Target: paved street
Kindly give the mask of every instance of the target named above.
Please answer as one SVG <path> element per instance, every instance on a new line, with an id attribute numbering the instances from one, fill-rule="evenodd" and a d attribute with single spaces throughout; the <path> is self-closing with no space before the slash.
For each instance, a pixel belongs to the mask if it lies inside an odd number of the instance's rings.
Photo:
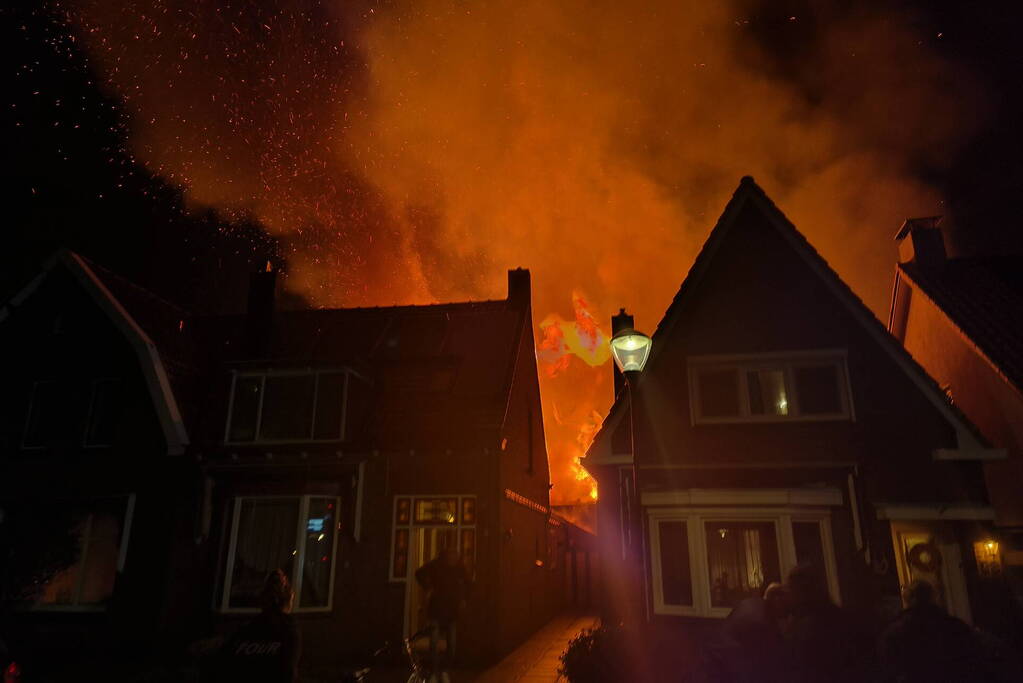
<path id="1" fill-rule="evenodd" d="M 584 629 L 594 626 L 598 621 L 594 616 L 564 615 L 554 619 L 498 664 L 474 678 L 472 683 L 553 683 L 558 680 L 559 657 L 571 639 Z"/>
<path id="2" fill-rule="evenodd" d="M 452 683 L 553 683 L 558 680 L 559 658 L 570 640 L 583 630 L 598 624 L 598 619 L 593 616 L 574 614 L 565 614 L 554 619 L 538 631 L 528 640 L 497 664 L 484 671 L 455 671 L 451 673 Z M 374 670 L 370 679 L 376 683 L 404 683 L 408 677 L 408 668 L 396 669 Z"/>

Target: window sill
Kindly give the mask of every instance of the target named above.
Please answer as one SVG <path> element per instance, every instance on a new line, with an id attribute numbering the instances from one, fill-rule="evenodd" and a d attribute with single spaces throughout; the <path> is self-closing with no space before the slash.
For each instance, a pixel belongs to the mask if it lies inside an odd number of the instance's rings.
<path id="1" fill-rule="evenodd" d="M 18 612 L 34 614 L 80 613 L 102 613 L 108 610 L 108 605 L 40 605 L 38 606 L 28 606 L 15 608 Z"/>
<path id="2" fill-rule="evenodd" d="M 218 609 L 217 613 L 224 616 L 243 616 L 250 617 L 261 613 L 261 608 L 230 608 L 226 609 Z M 327 614 L 333 611 L 333 607 L 322 607 L 310 608 L 293 608 L 289 614 L 296 616 L 323 614 Z"/>
<path id="3" fill-rule="evenodd" d="M 747 416 L 725 417 L 704 417 L 696 418 L 693 423 L 695 426 L 725 424 L 777 424 L 807 422 L 853 422 L 852 417 L 848 414 L 824 414 L 820 415 L 780 416 Z"/>
<path id="4" fill-rule="evenodd" d="M 297 439 L 268 440 L 248 441 L 226 441 L 222 443 L 226 447 L 257 447 L 268 446 L 289 445 L 293 444 L 298 445 L 319 445 L 340 444 L 345 443 L 345 439 L 341 438 L 333 439 L 322 439 L 318 440 L 312 439 Z"/>

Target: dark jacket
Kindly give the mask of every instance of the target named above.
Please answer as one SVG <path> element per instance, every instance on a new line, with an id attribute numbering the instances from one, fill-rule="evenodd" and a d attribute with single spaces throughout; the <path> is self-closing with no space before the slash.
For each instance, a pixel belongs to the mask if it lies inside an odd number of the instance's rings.
<path id="1" fill-rule="evenodd" d="M 758 596 L 741 601 L 724 622 L 723 629 L 731 648 L 729 657 L 733 681 L 755 681 L 762 683 L 787 682 L 791 680 L 791 670 L 788 648 L 783 636 L 780 622 L 769 615 L 766 601 Z"/>
<path id="2" fill-rule="evenodd" d="M 240 683 L 294 683 L 297 679 L 297 668 L 301 647 L 299 631 L 293 617 L 282 612 L 267 610 L 238 630 L 221 651 L 221 680 Z"/>
<path id="3" fill-rule="evenodd" d="M 968 625 L 933 605 L 905 609 L 896 620 L 885 629 L 879 641 L 879 654 L 884 681 L 895 683 L 933 683 L 937 681 L 953 681 L 967 683 L 991 680 L 992 673 L 987 665 L 980 639 Z"/>
<path id="4" fill-rule="evenodd" d="M 438 557 L 424 565 L 415 572 L 416 579 L 423 588 L 429 591 L 429 598 L 427 606 L 427 617 L 443 624 L 453 623 L 457 619 L 460 609 L 468 598 L 471 585 L 469 574 L 461 562 L 451 565 L 444 562 L 443 558 Z"/>
<path id="5" fill-rule="evenodd" d="M 865 629 L 845 610 L 826 600 L 793 611 L 786 633 L 790 649 L 790 659 L 793 671 L 791 680 L 803 683 L 850 683 L 864 680 L 870 657 L 871 640 Z"/>

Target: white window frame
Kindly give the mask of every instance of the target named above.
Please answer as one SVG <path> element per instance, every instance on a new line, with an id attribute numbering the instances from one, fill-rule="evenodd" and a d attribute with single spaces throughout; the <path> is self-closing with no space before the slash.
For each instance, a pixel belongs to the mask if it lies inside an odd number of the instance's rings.
<path id="1" fill-rule="evenodd" d="M 299 546 L 293 556 L 291 578 L 295 596 L 293 609 L 293 613 L 323 613 L 332 611 L 336 575 L 338 539 L 341 533 L 340 510 L 340 497 L 317 494 L 294 494 L 292 495 L 273 495 L 239 496 L 234 498 L 227 561 L 224 571 L 225 578 L 220 602 L 219 611 L 228 614 L 244 614 L 259 613 L 260 607 L 230 607 L 230 601 L 241 511 L 243 501 L 253 499 L 263 500 L 280 499 L 292 499 L 300 506 L 296 531 L 296 541 Z M 306 547 L 306 536 L 309 508 L 309 503 L 312 498 L 321 498 L 333 501 L 337 512 L 331 554 L 331 566 L 327 605 L 314 607 L 301 607 L 301 594 Z"/>
<path id="2" fill-rule="evenodd" d="M 820 530 L 827 584 L 830 596 L 837 604 L 841 604 L 829 511 L 824 509 L 784 508 L 654 508 L 648 510 L 652 584 L 652 598 L 654 613 L 662 615 L 724 618 L 731 612 L 731 607 L 716 607 L 711 604 L 711 591 L 705 522 L 774 522 L 780 573 L 783 578 L 796 564 L 796 554 L 791 522 L 818 522 Z M 661 521 L 685 523 L 688 539 L 693 601 L 691 606 L 665 604 L 663 594 L 659 531 Z"/>
<path id="3" fill-rule="evenodd" d="M 847 352 L 844 348 L 826 350 L 777 352 L 759 354 L 694 356 L 687 359 L 690 403 L 690 417 L 692 425 L 777 422 L 855 421 L 850 379 L 848 369 Z M 811 367 L 831 364 L 836 370 L 837 374 L 840 409 L 838 413 L 816 414 L 805 414 L 801 412 L 794 371 L 802 367 Z M 730 416 L 702 416 L 702 402 L 699 389 L 699 372 L 729 370 L 736 374 L 739 397 L 739 414 Z M 747 372 L 758 370 L 781 370 L 784 377 L 788 414 L 783 415 L 750 413 Z"/>
<path id="4" fill-rule="evenodd" d="M 101 383 L 121 383 L 121 378 L 112 377 L 102 377 L 93 379 L 91 383 L 90 398 L 85 425 L 82 434 L 82 439 L 81 441 L 83 448 L 107 448 L 112 446 L 112 443 L 88 443 L 88 437 L 94 414 L 96 395 L 98 387 Z"/>
<path id="5" fill-rule="evenodd" d="M 405 576 L 398 576 L 394 574 L 395 539 L 399 529 L 408 530 L 410 544 L 413 537 L 412 531 L 417 528 L 432 528 L 451 529 L 455 530 L 459 553 L 461 554 L 462 530 L 472 529 L 476 532 L 474 553 L 478 548 L 480 538 L 478 527 L 478 497 L 474 494 L 395 494 L 392 505 L 392 529 L 389 558 L 388 579 L 390 583 L 406 583 L 413 573 L 410 562 L 406 567 Z M 417 500 L 451 499 L 456 498 L 457 513 L 455 524 L 450 525 L 419 523 L 415 522 L 415 504 Z M 462 524 L 462 505 L 464 499 L 472 499 L 477 503 L 474 507 L 475 521 L 471 524 Z M 400 525 L 397 521 L 398 499 L 410 499 L 410 506 L 409 523 Z M 474 566 L 478 557 L 474 557 Z"/>
<path id="6" fill-rule="evenodd" d="M 109 606 L 105 603 L 79 603 L 85 579 L 85 572 L 80 572 L 76 583 L 74 601 L 69 604 L 46 604 L 38 605 L 34 604 L 27 607 L 28 611 L 41 612 L 105 612 Z M 123 573 L 126 561 L 131 529 L 136 501 L 136 493 L 131 493 L 126 497 L 124 518 L 122 524 L 116 567 L 115 584 L 116 591 L 116 575 Z M 85 525 L 82 536 L 80 553 L 76 562 L 84 567 L 88 556 L 94 512 L 90 511 L 85 521 Z"/>
<path id="7" fill-rule="evenodd" d="M 338 443 L 345 440 L 349 390 L 354 373 L 349 368 L 334 368 L 249 371 L 232 371 L 231 387 L 225 424 L 224 443 L 228 445 L 251 445 L 256 444 L 265 445 L 295 443 Z M 310 376 L 314 377 L 313 401 L 309 419 L 310 425 L 308 438 L 270 439 L 261 439 L 261 433 L 266 381 L 267 377 L 299 377 Z M 328 439 L 314 439 L 316 423 L 316 411 L 319 397 L 319 379 L 322 374 L 343 374 L 345 378 L 342 390 L 342 402 L 339 437 Z M 256 416 L 255 439 L 236 442 L 230 439 L 236 388 L 239 379 L 247 379 L 255 377 L 261 378 L 260 398 Z"/>

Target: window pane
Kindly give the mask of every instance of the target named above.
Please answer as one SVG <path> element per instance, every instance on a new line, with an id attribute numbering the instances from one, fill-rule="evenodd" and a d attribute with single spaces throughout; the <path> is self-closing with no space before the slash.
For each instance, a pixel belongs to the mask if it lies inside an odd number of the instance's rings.
<path id="1" fill-rule="evenodd" d="M 257 419 L 262 388 L 262 377 L 244 377 L 238 376 L 235 383 L 229 437 L 229 441 L 237 441 L 241 442 L 254 440 L 256 435 Z"/>
<path id="2" fill-rule="evenodd" d="M 815 521 L 801 522 L 793 520 L 792 525 L 793 537 L 795 548 L 797 565 L 812 565 L 818 576 L 826 576 L 826 569 L 824 561 L 824 555 L 819 522 Z"/>
<path id="3" fill-rule="evenodd" d="M 715 417 L 736 416 L 740 415 L 738 385 L 738 375 L 734 369 L 723 369 L 721 370 L 701 370 L 698 374 L 700 413 L 703 417 Z"/>
<path id="4" fill-rule="evenodd" d="M 394 578 L 403 579 L 406 577 L 408 565 L 409 537 L 409 529 L 396 529 L 394 539 L 394 545 L 392 574 Z"/>
<path id="5" fill-rule="evenodd" d="M 408 498 L 398 498 L 395 511 L 395 520 L 396 524 L 408 525 L 410 522 L 410 516 L 411 500 Z"/>
<path id="6" fill-rule="evenodd" d="M 266 376 L 259 439 L 264 440 L 310 439 L 312 431 L 312 409 L 315 379 L 313 375 L 297 375 L 293 376 Z"/>
<path id="7" fill-rule="evenodd" d="M 62 561 L 46 566 L 36 567 L 39 571 L 35 578 L 44 582 L 41 586 L 34 588 L 37 606 L 76 605 L 77 594 L 82 562 L 83 543 L 88 523 L 88 514 L 83 511 L 75 511 L 71 520 L 70 534 L 59 534 L 55 542 L 61 544 L 68 544 L 67 550 L 70 554 Z M 56 549 L 47 548 L 51 553 Z"/>
<path id="8" fill-rule="evenodd" d="M 415 501 L 415 523 L 423 523 L 454 524 L 457 518 L 457 498 L 446 499 L 419 499 Z"/>
<path id="9" fill-rule="evenodd" d="M 795 382 L 798 394 L 800 413 L 809 415 L 842 413 L 837 365 L 829 364 L 827 365 L 798 367 L 794 369 Z"/>
<path id="10" fill-rule="evenodd" d="M 58 383 L 52 381 L 42 381 L 34 384 L 31 397 L 23 444 L 28 447 L 36 447 L 48 445 L 56 434 L 60 412 Z"/>
<path id="11" fill-rule="evenodd" d="M 747 387 L 749 394 L 750 413 L 754 415 L 788 415 L 788 401 L 785 388 L 784 373 L 780 368 L 747 371 Z"/>
<path id="12" fill-rule="evenodd" d="M 709 522 L 705 523 L 711 591 L 711 604 L 715 607 L 733 607 L 743 599 L 762 595 L 768 583 L 781 580 L 775 528 L 773 522 Z"/>
<path id="13" fill-rule="evenodd" d="M 474 529 L 463 529 L 461 532 L 461 554 L 463 562 L 469 576 L 473 576 L 475 571 L 476 545 L 476 535 Z"/>
<path id="14" fill-rule="evenodd" d="M 293 559 L 297 553 L 296 538 L 298 515 L 298 498 L 293 498 L 242 499 L 238 526 L 229 603 L 229 607 L 260 607 L 260 594 L 267 576 L 275 569 L 282 569 L 293 582 Z"/>
<path id="15" fill-rule="evenodd" d="M 100 604 L 109 599 L 112 594 L 117 570 L 117 563 L 121 539 L 122 522 L 119 515 L 107 512 L 96 512 L 92 516 L 86 553 L 82 566 L 81 589 L 79 604 Z"/>
<path id="16" fill-rule="evenodd" d="M 331 567 L 333 563 L 333 551 L 334 537 L 337 529 L 336 502 L 334 498 L 312 498 L 309 502 L 309 511 L 306 523 L 304 564 L 301 594 L 299 604 L 303 607 L 325 607 L 329 605 Z"/>
<path id="17" fill-rule="evenodd" d="M 345 374 L 340 373 L 319 374 L 314 434 L 315 439 L 328 440 L 341 439 L 341 424 L 343 407 Z"/>
<path id="18" fill-rule="evenodd" d="M 474 525 L 476 522 L 476 502 L 474 497 L 466 497 L 462 499 L 462 518 L 461 523 L 467 525 Z"/>
<path id="19" fill-rule="evenodd" d="M 109 445 L 113 442 L 121 405 L 121 382 L 116 379 L 95 380 L 93 386 L 89 417 L 85 438 L 85 444 L 90 446 Z"/>
<path id="20" fill-rule="evenodd" d="M 126 501 L 123 497 L 88 502 L 80 507 L 69 508 L 62 504 L 26 508 L 18 511 L 11 521 L 13 548 L 32 557 L 13 557 L 9 569 L 15 582 L 23 583 L 14 593 L 14 599 L 31 599 L 36 606 L 98 605 L 107 601 L 113 594 Z"/>
<path id="21" fill-rule="evenodd" d="M 685 521 L 663 521 L 658 523 L 658 534 L 660 550 L 661 574 L 663 599 L 665 604 L 691 606 L 693 602 L 691 572 L 687 525 Z"/>

